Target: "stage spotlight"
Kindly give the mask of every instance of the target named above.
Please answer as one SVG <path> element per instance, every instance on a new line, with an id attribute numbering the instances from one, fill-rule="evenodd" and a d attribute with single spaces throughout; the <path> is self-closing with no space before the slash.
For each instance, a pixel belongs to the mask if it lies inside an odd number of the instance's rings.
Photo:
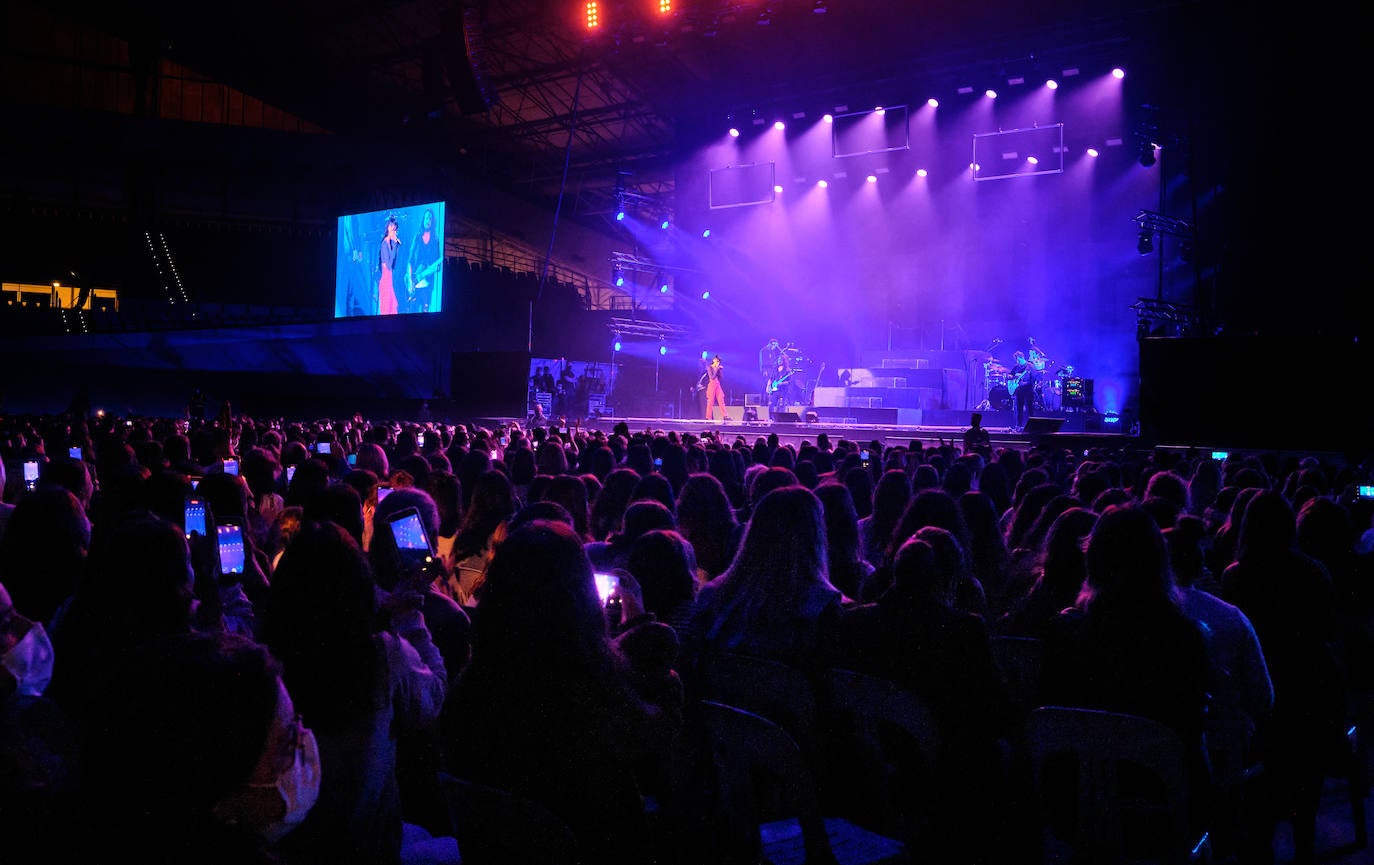
<path id="1" fill-rule="evenodd" d="M 1029 156 L 1026 161 L 1031 165 L 1038 165 L 1038 157 L 1034 156 Z"/>
<path id="2" fill-rule="evenodd" d="M 1094 158 L 1099 156 L 1099 151 L 1094 147 L 1089 147 L 1086 151 L 1087 155 Z"/>
<path id="3" fill-rule="evenodd" d="M 659 289 L 661 294 L 666 294 L 669 290 L 669 284 L 666 282 L 662 282 Z"/>
<path id="4" fill-rule="evenodd" d="M 1049 89 L 1056 90 L 1059 86 L 1057 81 L 1053 79 L 1046 80 L 1045 86 Z"/>
<path id="5" fill-rule="evenodd" d="M 997 99 L 997 92 L 990 88 L 985 91 L 985 96 L 990 99 Z"/>
<path id="6" fill-rule="evenodd" d="M 869 183 L 876 183 L 877 179 L 876 175 L 871 174 L 867 176 L 866 181 Z"/>
<path id="7" fill-rule="evenodd" d="M 1152 232 L 1146 231 L 1142 231 L 1139 235 L 1137 245 L 1137 250 L 1140 255 L 1147 255 L 1153 252 L 1154 249 Z"/>
<path id="8" fill-rule="evenodd" d="M 709 238 L 711 235 L 711 229 L 705 229 L 702 233 L 702 238 Z"/>
<path id="9" fill-rule="evenodd" d="M 823 179 L 818 181 L 817 186 L 823 189 L 828 188 L 828 182 Z"/>
<path id="10" fill-rule="evenodd" d="M 774 193 L 780 194 L 784 191 L 782 185 L 774 185 Z"/>
<path id="11" fill-rule="evenodd" d="M 885 108 L 882 106 L 875 106 L 874 113 L 879 116 L 885 115 Z"/>
<path id="12" fill-rule="evenodd" d="M 670 227 L 670 222 L 668 219 L 664 219 L 661 223 L 661 229 L 666 230 Z"/>
<path id="13" fill-rule="evenodd" d="M 1112 69 L 1111 73 L 1113 77 L 1119 80 L 1124 79 L 1125 73 L 1123 69 L 1119 67 Z"/>
<path id="14" fill-rule="evenodd" d="M 917 176 L 923 178 L 927 177 L 928 173 L 926 169 L 922 168 L 916 171 Z"/>
<path id="15" fill-rule="evenodd" d="M 704 290 L 701 295 L 701 300 L 709 300 L 711 295 L 709 290 Z"/>
<path id="16" fill-rule="evenodd" d="M 927 100 L 927 105 L 932 108 L 938 108 L 939 104 L 938 99 L 932 97 Z"/>
<path id="17" fill-rule="evenodd" d="M 622 209 L 618 210 L 615 217 L 617 221 L 623 221 L 626 216 L 626 212 Z"/>
<path id="18" fill-rule="evenodd" d="M 594 30 L 599 28 L 600 22 L 599 12 L 600 12 L 598 0 L 588 0 L 585 4 L 585 25 L 588 30 Z"/>
<path id="19" fill-rule="evenodd" d="M 618 352 L 622 350 L 622 342 L 621 337 L 617 334 L 614 340 L 613 345 L 613 351 Z"/>
<path id="20" fill-rule="evenodd" d="M 1139 156 L 1139 162 L 1142 167 L 1151 167 L 1157 162 L 1156 151 L 1156 145 L 1152 142 L 1146 141 L 1142 144 Z"/>
<path id="21" fill-rule="evenodd" d="M 672 10 L 672 0 L 657 0 L 657 9 L 660 14 L 671 14 Z"/>
<path id="22" fill-rule="evenodd" d="M 668 352 L 666 345 L 661 344 L 659 350 L 659 354 L 665 357 Z"/>
<path id="23" fill-rule="evenodd" d="M 625 280 L 623 270 L 618 266 L 613 268 L 612 273 L 612 283 L 618 287 L 624 285 Z"/>
<path id="24" fill-rule="evenodd" d="M 828 113 L 822 117 L 823 122 L 828 123 L 833 123 L 833 116 Z"/>
<path id="25" fill-rule="evenodd" d="M 732 127 L 729 130 L 729 135 L 733 138 L 737 138 L 740 136 L 740 132 L 738 128 Z"/>
<path id="26" fill-rule="evenodd" d="M 773 125 L 774 129 L 782 132 L 785 128 L 785 123 L 781 120 L 777 120 Z"/>

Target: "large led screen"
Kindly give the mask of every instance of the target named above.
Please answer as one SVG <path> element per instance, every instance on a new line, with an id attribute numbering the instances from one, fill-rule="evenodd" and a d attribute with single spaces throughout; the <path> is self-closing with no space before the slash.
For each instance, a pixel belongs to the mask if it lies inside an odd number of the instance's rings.
<path id="1" fill-rule="evenodd" d="M 338 220 L 335 317 L 441 312 L 442 303 L 445 211 L 444 201 L 372 212 L 341 216 Z"/>

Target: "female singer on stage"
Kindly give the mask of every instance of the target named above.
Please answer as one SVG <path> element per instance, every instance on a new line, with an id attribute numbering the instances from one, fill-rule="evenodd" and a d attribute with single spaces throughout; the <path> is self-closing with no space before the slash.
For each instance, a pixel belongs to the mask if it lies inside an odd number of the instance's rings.
<path id="1" fill-rule="evenodd" d="M 712 359 L 696 385 L 697 389 L 704 387 L 706 391 L 706 401 L 705 416 L 707 420 L 711 420 L 713 405 L 718 403 L 721 410 L 721 421 L 726 420 L 726 411 L 721 377 L 723 372 L 720 356 L 716 354 Z"/>
<path id="2" fill-rule="evenodd" d="M 396 314 L 398 310 L 393 278 L 401 241 L 398 234 L 398 224 L 395 216 L 389 216 L 386 223 L 386 233 L 379 250 L 379 258 L 381 271 L 378 288 L 378 313 L 385 315 Z"/>

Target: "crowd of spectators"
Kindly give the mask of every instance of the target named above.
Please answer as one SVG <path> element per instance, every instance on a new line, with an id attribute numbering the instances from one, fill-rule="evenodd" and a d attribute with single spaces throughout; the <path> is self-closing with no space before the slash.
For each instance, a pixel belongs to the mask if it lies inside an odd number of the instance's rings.
<path id="1" fill-rule="evenodd" d="M 1266 774 L 1218 845 L 1233 861 L 1264 862 L 1278 824 L 1313 810 L 1347 719 L 1367 710 L 1374 682 L 1374 501 L 1358 495 L 1371 467 L 1310 454 L 1239 453 L 1218 461 L 1203 451 L 936 444 L 742 436 L 614 429 L 343 419 L 289 422 L 236 416 L 226 404 L 216 418 L 0 417 L 0 835 L 14 848 L 90 862 L 459 863 L 461 829 L 440 779 L 451 775 L 539 802 L 572 829 L 579 862 L 688 863 L 701 851 L 688 839 L 710 834 L 713 812 L 691 766 L 693 709 L 715 659 L 739 653 L 811 673 L 843 667 L 891 680 L 929 704 L 944 744 L 936 779 L 948 792 L 924 842 L 955 862 L 1026 862 L 1035 834 L 997 811 L 1030 807 L 1012 754 L 1023 717 L 993 659 L 993 639 L 1026 636 L 1043 645 L 1042 700 L 1150 717 L 1175 729 L 1187 747 L 1198 822 L 1212 821 L 1221 772 L 1262 760 Z"/>

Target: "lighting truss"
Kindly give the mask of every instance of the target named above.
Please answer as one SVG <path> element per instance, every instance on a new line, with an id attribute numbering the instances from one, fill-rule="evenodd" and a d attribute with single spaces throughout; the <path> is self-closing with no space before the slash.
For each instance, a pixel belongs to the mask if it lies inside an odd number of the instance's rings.
<path id="1" fill-rule="evenodd" d="M 631 253 L 621 252 L 612 252 L 609 257 L 612 266 L 620 268 L 623 272 L 648 273 L 686 273 L 693 272 L 690 268 L 658 263 Z"/>
<path id="2" fill-rule="evenodd" d="M 1196 332 L 1200 323 L 1200 316 L 1196 307 L 1158 299 L 1140 298 L 1130 307 L 1136 312 L 1138 328 L 1147 328 L 1150 323 L 1162 323 L 1173 326 L 1172 331 L 1179 336 Z"/>
<path id="3" fill-rule="evenodd" d="M 632 318 L 612 317 L 607 324 L 607 328 L 620 337 L 635 337 L 656 338 L 662 340 L 675 340 L 687 338 L 690 334 L 686 328 L 668 323 L 640 320 Z"/>
<path id="4" fill-rule="evenodd" d="M 1140 226 L 1141 230 L 1190 240 L 1194 237 L 1193 227 L 1186 221 L 1147 210 L 1141 210 L 1132 220 Z"/>

